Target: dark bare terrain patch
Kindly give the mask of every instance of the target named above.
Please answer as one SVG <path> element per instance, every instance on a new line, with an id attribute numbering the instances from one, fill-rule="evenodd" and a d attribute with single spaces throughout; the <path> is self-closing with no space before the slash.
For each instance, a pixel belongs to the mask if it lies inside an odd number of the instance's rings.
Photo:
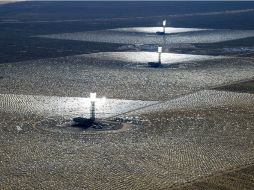
<path id="1" fill-rule="evenodd" d="M 253 80 L 238 83 L 224 86 L 216 88 L 215 88 L 216 90 L 231 91 L 237 92 L 250 93 L 254 93 L 254 79 L 251 79 Z"/>
<path id="2" fill-rule="evenodd" d="M 202 189 L 211 190 L 225 190 L 242 189 L 249 190 L 253 189 L 254 183 L 254 164 L 244 167 L 221 174 L 209 177 L 193 183 L 189 185 L 185 185 L 184 187 L 176 188 L 179 190 L 204 190 Z"/>

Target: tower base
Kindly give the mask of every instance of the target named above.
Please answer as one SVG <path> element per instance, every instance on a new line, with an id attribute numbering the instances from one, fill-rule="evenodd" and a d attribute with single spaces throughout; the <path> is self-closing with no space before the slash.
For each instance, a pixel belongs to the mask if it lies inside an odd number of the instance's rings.
<path id="1" fill-rule="evenodd" d="M 159 62 L 148 62 L 148 66 L 151 67 L 156 68 L 161 67 L 161 63 Z"/>
<path id="2" fill-rule="evenodd" d="M 77 118 L 73 118 L 72 122 L 73 120 L 72 126 L 77 127 L 86 128 L 84 129 L 91 127 L 95 122 L 96 121 L 92 118 L 88 118 L 78 117 Z"/>
<path id="3" fill-rule="evenodd" d="M 158 32 L 160 31 L 156 32 L 157 35 L 165 35 L 165 32 Z"/>

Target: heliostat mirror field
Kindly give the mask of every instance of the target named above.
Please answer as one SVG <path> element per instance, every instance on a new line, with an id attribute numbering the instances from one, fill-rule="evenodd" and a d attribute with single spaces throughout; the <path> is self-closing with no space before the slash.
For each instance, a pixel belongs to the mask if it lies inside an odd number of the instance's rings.
<path id="1" fill-rule="evenodd" d="M 245 2 L 116 2 L 28 2 L 0 5 L 0 40 L 3 44 L 0 51 L 0 189 L 106 189 L 110 190 L 129 189 L 137 190 L 172 189 L 186 190 L 245 189 L 254 189 L 253 179 L 254 175 L 254 139 L 254 22 L 254 4 Z"/>

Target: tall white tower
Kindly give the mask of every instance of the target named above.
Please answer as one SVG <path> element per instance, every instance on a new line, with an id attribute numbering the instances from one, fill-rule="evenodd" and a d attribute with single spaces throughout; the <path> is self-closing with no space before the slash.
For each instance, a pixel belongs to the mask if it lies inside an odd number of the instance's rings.
<path id="1" fill-rule="evenodd" d="M 95 120 L 95 107 L 96 97 L 96 93 L 90 93 L 90 100 L 91 104 L 90 113 L 90 118 L 93 120 Z"/>
<path id="2" fill-rule="evenodd" d="M 158 47 L 158 61 L 152 62 L 148 62 L 148 66 L 151 67 L 158 68 L 156 67 L 161 67 L 161 61 L 162 47 Z"/>
<path id="3" fill-rule="evenodd" d="M 161 59 L 162 47 L 158 47 L 158 63 L 161 64 Z"/>
<path id="4" fill-rule="evenodd" d="M 163 33 L 167 32 L 166 31 L 166 20 L 163 20 Z"/>

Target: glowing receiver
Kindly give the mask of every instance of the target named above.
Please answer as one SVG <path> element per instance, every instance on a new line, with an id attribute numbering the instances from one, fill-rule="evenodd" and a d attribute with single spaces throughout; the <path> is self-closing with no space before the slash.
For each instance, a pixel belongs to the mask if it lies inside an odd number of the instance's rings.
<path id="1" fill-rule="evenodd" d="M 163 20 L 163 27 L 167 26 L 166 25 L 166 20 Z"/>

